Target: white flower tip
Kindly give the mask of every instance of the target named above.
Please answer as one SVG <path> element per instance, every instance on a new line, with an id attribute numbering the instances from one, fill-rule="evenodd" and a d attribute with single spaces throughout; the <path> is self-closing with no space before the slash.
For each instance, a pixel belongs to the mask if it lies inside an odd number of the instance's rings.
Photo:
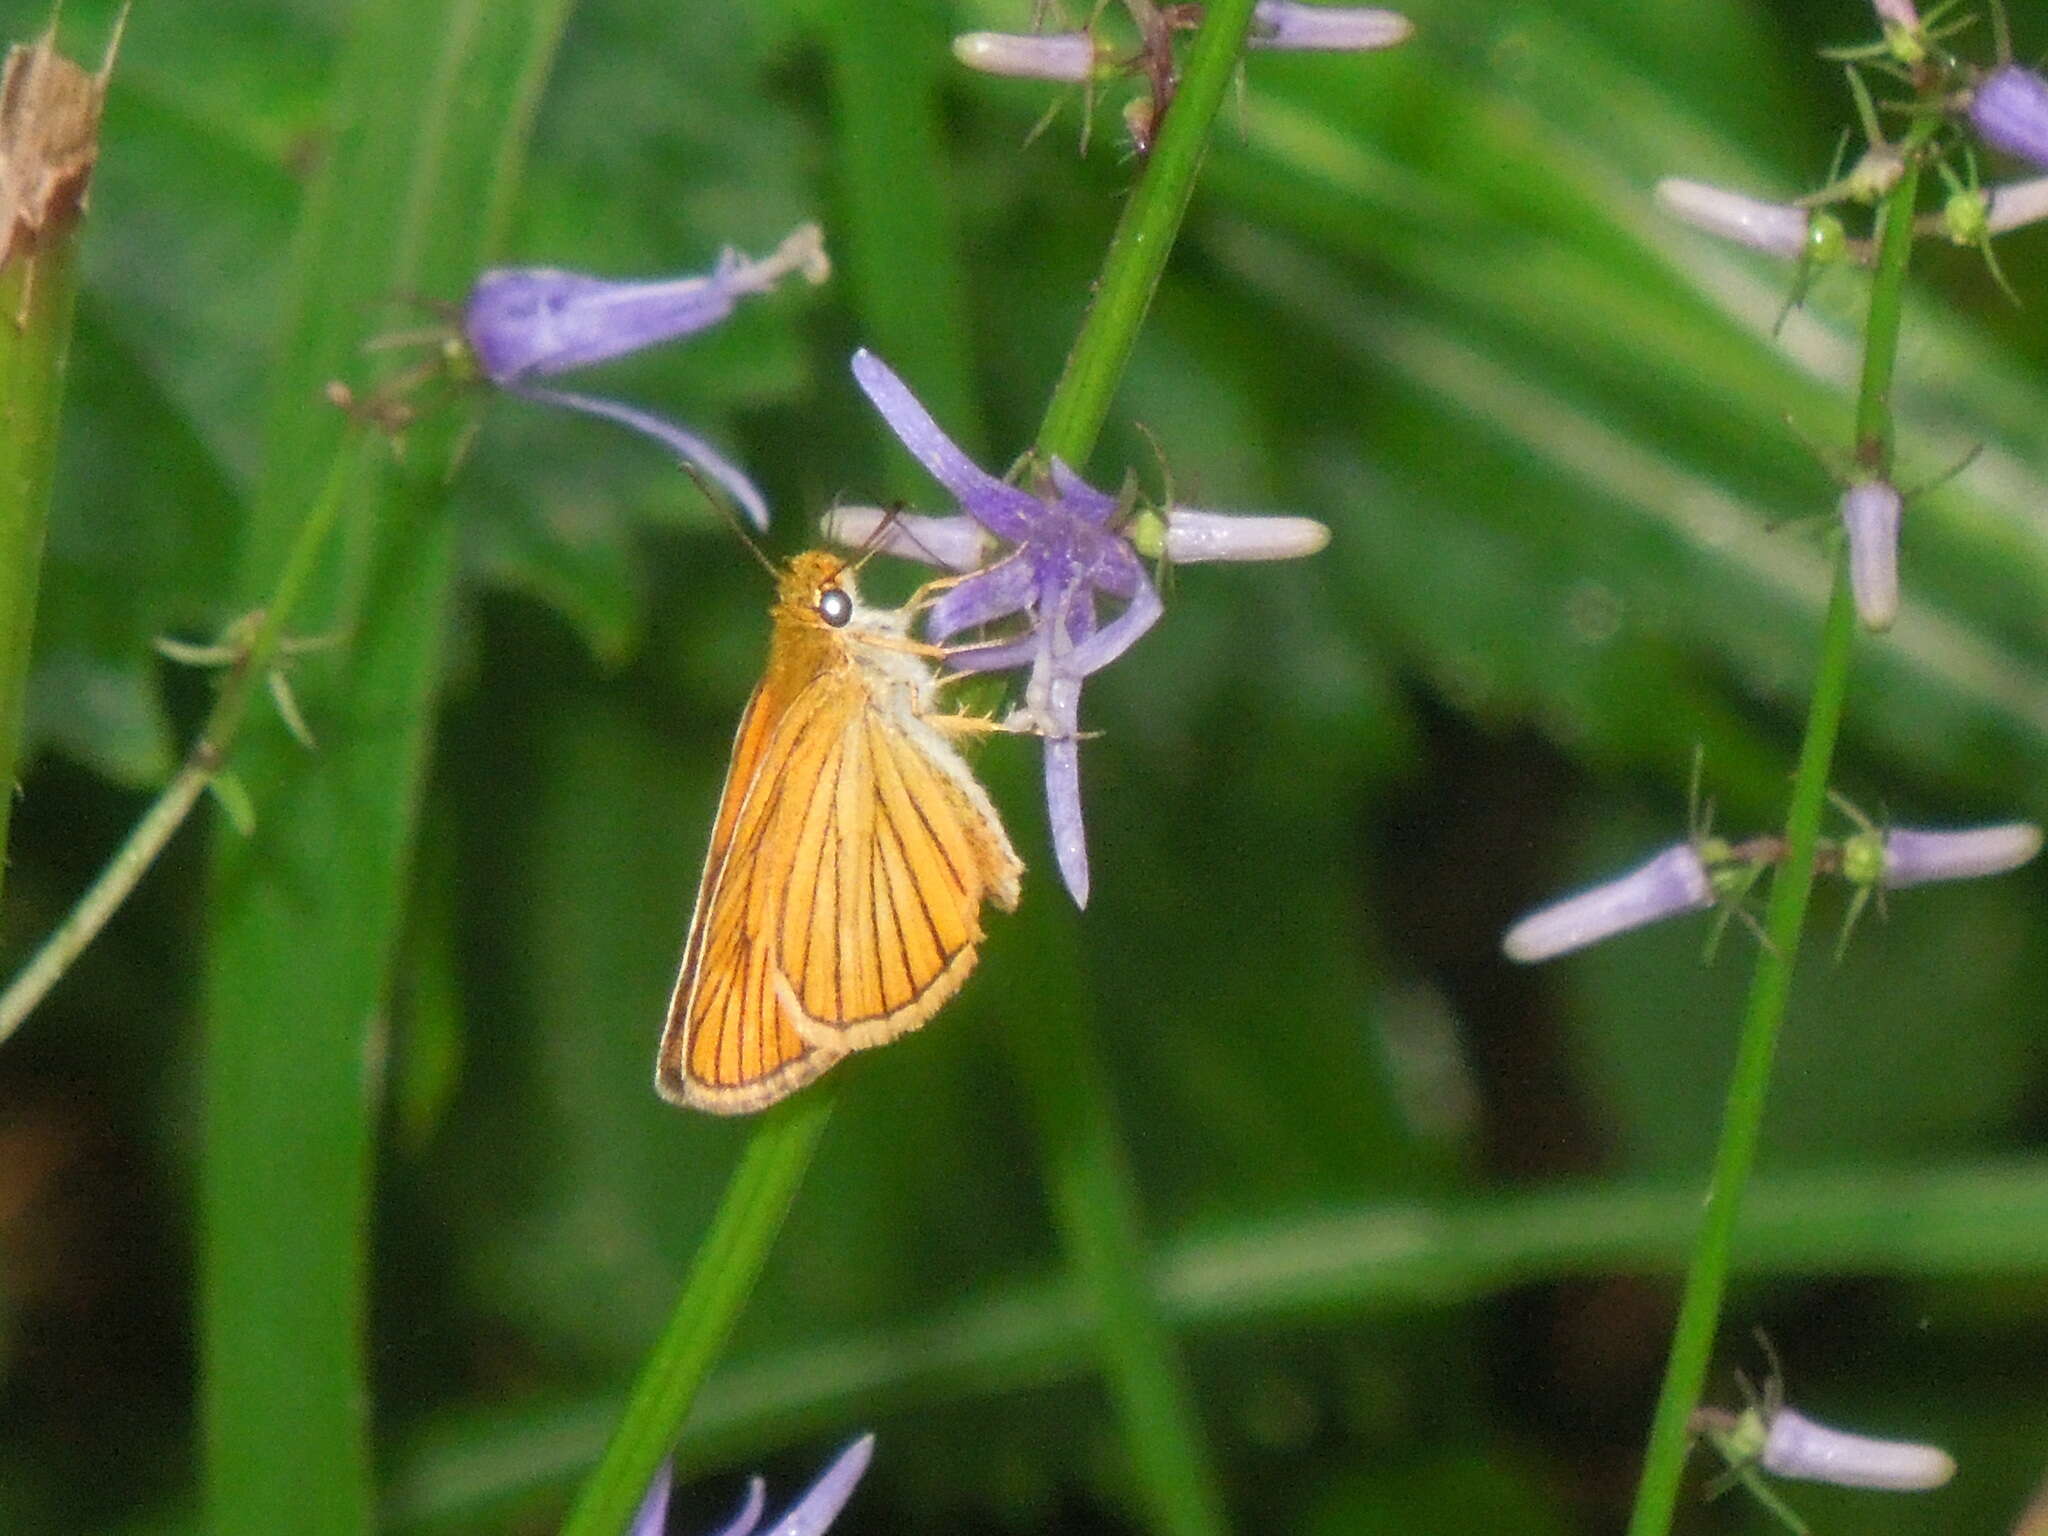
<path id="1" fill-rule="evenodd" d="M 852 505 L 831 508 L 820 519 L 820 531 L 829 542 L 851 549 L 875 548 L 883 552 L 958 572 L 971 572 L 983 565 L 996 540 L 969 516 L 935 517 L 902 513 L 874 506 Z"/>
<path id="2" fill-rule="evenodd" d="M 976 32 L 955 36 L 951 47 L 957 60 L 967 67 L 997 76 L 1041 79 L 1077 83 L 1087 80 L 1096 68 L 1095 40 L 1087 33 L 1019 34 Z"/>
<path id="3" fill-rule="evenodd" d="M 1889 1491 L 1921 1491 L 1941 1487 L 1953 1477 L 1957 1466 L 1952 1456 L 1940 1447 L 1918 1443 L 1877 1439 L 1823 1425 L 1790 1408 L 1779 1408 L 1773 1416 L 1758 1463 L 1774 1475 L 1856 1488 Z"/>
<path id="4" fill-rule="evenodd" d="M 1352 6 L 1306 4 L 1293 0 L 1262 0 L 1255 8 L 1254 29 L 1248 40 L 1251 47 L 1276 50 L 1367 51 L 1394 47 L 1414 34 L 1414 24 L 1408 17 L 1391 10 Z"/>
<path id="5" fill-rule="evenodd" d="M 1302 558 L 1319 552 L 1330 543 L 1330 528 L 1315 519 L 1295 516 L 1266 516 L 1222 514 L 1175 507 L 1167 511 L 1163 551 L 1170 563 L 1249 562 Z"/>
<path id="6" fill-rule="evenodd" d="M 1984 224 L 1987 234 L 2001 234 L 2048 218 L 2048 176 L 2000 186 L 1990 190 Z"/>
<path id="7" fill-rule="evenodd" d="M 1678 178 L 1659 180 L 1653 192 L 1658 203 L 1680 220 L 1733 242 L 1782 257 L 1796 258 L 1805 251 L 1809 228 L 1808 211 L 1792 205 L 1768 203 L 1724 188 Z"/>
<path id="8" fill-rule="evenodd" d="M 1712 906 L 1714 891 L 1698 852 L 1687 842 L 1670 847 L 1628 873 L 1569 895 L 1520 919 L 1504 935 L 1501 948 L 1508 959 L 1525 964 L 1542 962 L 1589 946 L 1606 938 L 1682 913 Z"/>
<path id="9" fill-rule="evenodd" d="M 2022 867 L 2039 854 L 2043 845 L 2042 827 L 2025 821 L 1958 830 L 1921 830 L 1896 827 L 1885 833 L 1882 882 L 1887 888 L 1900 888 L 1934 881 L 1988 877 Z"/>

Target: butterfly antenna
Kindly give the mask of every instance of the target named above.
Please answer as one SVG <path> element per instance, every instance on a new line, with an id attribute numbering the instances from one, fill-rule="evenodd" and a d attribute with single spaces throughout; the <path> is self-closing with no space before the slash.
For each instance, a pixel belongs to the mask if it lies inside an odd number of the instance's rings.
<path id="1" fill-rule="evenodd" d="M 779 579 L 782 573 L 776 563 L 759 544 L 728 500 L 695 465 L 686 460 L 678 460 L 680 466 L 697 487 L 700 493 L 728 524 L 748 551 L 772 579 Z"/>
<path id="2" fill-rule="evenodd" d="M 884 516 L 859 546 L 845 568 L 857 575 L 869 559 L 880 552 L 891 530 L 900 526 L 904 507 L 900 501 L 891 504 L 884 509 Z"/>

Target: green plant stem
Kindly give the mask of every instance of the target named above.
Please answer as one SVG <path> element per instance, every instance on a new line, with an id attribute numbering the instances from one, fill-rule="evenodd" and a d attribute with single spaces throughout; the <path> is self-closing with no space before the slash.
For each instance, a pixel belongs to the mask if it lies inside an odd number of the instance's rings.
<path id="1" fill-rule="evenodd" d="M 1146 169 L 1120 220 L 1090 308 L 1044 415 L 1036 445 L 1041 455 L 1059 457 L 1079 470 L 1090 455 L 1177 237 L 1207 146 L 1211 128 L 1238 67 L 1255 0 L 1217 0 L 1208 6 L 1171 108 L 1167 111 Z"/>
<path id="2" fill-rule="evenodd" d="M 276 585 L 248 640 L 237 648 L 213 706 L 179 770 L 163 788 L 87 891 L 0 997 L 0 1044 L 8 1040 L 127 898 L 223 768 L 255 690 L 275 661 L 286 625 L 343 510 L 354 475 L 361 467 L 363 439 L 353 434 L 337 454 L 326 484 L 304 521 Z"/>
<path id="3" fill-rule="evenodd" d="M 648 1357 L 601 1460 L 584 1485 L 561 1536 L 614 1536 L 624 1529 L 672 1445 L 696 1395 L 758 1279 L 836 1101 L 837 1084 L 828 1080 L 775 1108 L 752 1135 L 663 1334 Z"/>
<path id="4" fill-rule="evenodd" d="M 73 274 L 76 230 L 56 235 L 31 254 L 17 254 L 0 273 L 0 872 L 3 876 L 18 764 L 25 692 L 29 670 L 75 288 Z"/>
<path id="5" fill-rule="evenodd" d="M 1628 1536 L 1667 1536 L 1691 1440 L 1690 1423 L 1704 1386 L 1718 1330 L 1742 1196 L 1754 1169 L 1776 1049 L 1789 1001 L 1792 978 L 1814 876 L 1814 857 L 1847 688 L 1856 624 L 1843 554 L 1838 546 L 1816 677 L 1785 827 L 1787 854 L 1773 881 L 1762 944 L 1748 997 L 1701 1229 L 1688 1270 Z M 1891 396 L 1919 175 L 1918 151 L 1934 130 L 1922 121 L 1907 141 L 1907 170 L 1888 196 L 1880 216 L 1879 256 L 1868 308 L 1856 421 L 1858 462 L 1874 474 L 1889 471 L 1893 440 Z"/>

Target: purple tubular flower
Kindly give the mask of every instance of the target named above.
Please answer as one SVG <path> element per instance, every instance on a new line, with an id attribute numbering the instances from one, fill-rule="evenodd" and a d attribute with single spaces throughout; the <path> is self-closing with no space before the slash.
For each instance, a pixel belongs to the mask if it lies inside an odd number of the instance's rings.
<path id="1" fill-rule="evenodd" d="M 1933 1445 L 1879 1439 L 1837 1429 L 1820 1423 L 1782 1405 L 1771 1415 L 1767 1436 L 1757 1459 L 1760 1466 L 1774 1475 L 1847 1487 L 1889 1491 L 1919 1491 L 1942 1487 L 1953 1477 L 1957 1465 L 1949 1453 Z"/>
<path id="2" fill-rule="evenodd" d="M 1268 50 L 1363 51 L 1390 48 L 1414 34 L 1413 22 L 1398 12 L 1375 8 L 1300 3 L 1296 0 L 1258 0 L 1248 46 Z"/>
<path id="3" fill-rule="evenodd" d="M 696 333 L 726 318 L 743 296 L 771 291 L 790 272 L 800 272 L 812 283 L 822 282 L 830 271 L 817 225 L 805 225 L 790 235 L 774 253 L 758 262 L 727 250 L 709 275 L 658 282 L 616 282 L 551 268 L 505 268 L 485 272 L 475 283 L 465 307 L 462 331 L 480 374 L 495 386 L 535 401 L 612 420 L 654 438 L 724 488 L 759 528 L 767 525 L 766 503 L 746 475 L 694 434 L 632 406 L 599 397 L 544 387 L 534 382 Z"/>
<path id="4" fill-rule="evenodd" d="M 1501 945 L 1507 957 L 1520 963 L 1536 963 L 1584 948 L 1609 937 L 1688 911 L 1703 910 L 1715 904 L 1715 892 L 1700 853 L 1690 842 L 1673 845 L 1626 874 L 1567 896 L 1520 919 L 1506 932 Z"/>
<path id="5" fill-rule="evenodd" d="M 870 1433 L 849 1444 L 799 1501 L 780 1517 L 762 1536 L 822 1536 L 848 1501 L 871 1459 L 874 1439 Z M 665 1461 L 627 1532 L 627 1536 L 662 1536 L 665 1531 L 671 1467 Z M 764 1482 L 758 1477 L 751 1480 L 748 1493 L 739 1513 L 714 1536 L 753 1536 L 765 1510 Z"/>
<path id="6" fill-rule="evenodd" d="M 954 37 L 952 50 L 959 63 L 984 73 L 1015 78 L 1032 78 L 1075 83 L 1087 80 L 1096 70 L 1098 58 L 1094 37 L 1085 32 L 1042 34 L 1012 34 L 978 31 Z"/>
<path id="7" fill-rule="evenodd" d="M 1887 481 L 1875 480 L 1853 484 L 1842 494 L 1839 509 L 1848 542 L 1851 589 L 1859 619 L 1871 631 L 1886 631 L 1896 619 L 1899 606 L 1898 550 L 1902 503 L 1899 492 Z"/>
<path id="8" fill-rule="evenodd" d="M 1239 518 L 1178 508 L 1129 516 L 1125 503 L 1090 486 L 1066 464 L 1054 458 L 1035 492 L 1016 487 L 984 471 L 948 438 L 896 374 L 863 349 L 851 361 L 856 379 L 902 443 L 959 502 L 960 515 L 943 518 L 885 515 L 872 508 L 840 508 L 825 519 L 828 535 L 844 545 L 880 540 L 880 546 L 962 576 L 930 606 L 925 623 L 929 637 L 942 644 L 967 631 L 1002 625 L 992 639 L 951 649 L 947 663 L 959 673 L 1029 669 L 1022 703 L 1007 723 L 1042 736 L 1049 823 L 1060 875 L 1077 905 L 1087 905 L 1090 881 L 1077 763 L 1082 680 L 1116 661 L 1158 620 L 1164 609 L 1140 553 L 1190 559 L 1281 559 L 1312 553 L 1327 543 L 1328 529 L 1304 518 Z M 989 558 L 994 544 L 1012 546 Z M 1099 604 L 1120 605 L 1106 616 Z"/>
<path id="9" fill-rule="evenodd" d="M 2037 73 L 2010 62 L 1987 75 L 1973 91 L 1967 113 L 1975 130 L 1987 145 L 2048 168 L 2048 83 Z"/>
<path id="10" fill-rule="evenodd" d="M 2042 828 L 2031 823 L 2009 823 L 1961 830 L 1921 830 L 1894 828 L 1884 833 L 1881 885 L 1893 889 L 1942 880 L 1975 878 L 2008 872 L 2029 862 L 2042 849 Z"/>
<path id="11" fill-rule="evenodd" d="M 830 275 L 819 228 L 812 223 L 793 232 L 772 255 L 756 262 L 731 249 L 723 252 L 711 274 L 656 282 L 611 281 L 552 268 L 503 268 L 485 272 L 478 279 L 465 306 L 463 330 L 484 376 L 501 387 L 566 372 L 692 334 L 726 319 L 742 296 L 770 292 L 789 272 L 800 271 L 815 285 Z"/>

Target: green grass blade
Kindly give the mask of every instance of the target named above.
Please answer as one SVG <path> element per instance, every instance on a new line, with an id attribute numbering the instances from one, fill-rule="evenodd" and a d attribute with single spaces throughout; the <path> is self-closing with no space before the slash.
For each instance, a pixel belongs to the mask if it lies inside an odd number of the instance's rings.
<path id="1" fill-rule="evenodd" d="M 344 631 L 346 646 L 303 663 L 294 680 L 323 747 L 309 755 L 270 717 L 252 722 L 239 764 L 260 818 L 252 840 L 224 833 L 217 854 L 208 963 L 200 1281 L 206 1495 L 216 1533 L 362 1532 L 372 1520 L 364 1330 L 377 1030 L 403 898 L 453 575 L 454 538 L 443 500 L 461 423 L 425 423 L 363 499 L 309 594 L 308 632 Z M 241 592 L 267 591 L 343 434 L 343 422 L 321 399 L 326 381 L 356 372 L 356 346 L 377 330 L 394 294 L 459 295 L 492 250 L 567 1 L 374 1 L 359 8 L 333 98 L 334 135 L 299 232 L 294 295 L 273 386 L 265 472 L 242 555 Z"/>

